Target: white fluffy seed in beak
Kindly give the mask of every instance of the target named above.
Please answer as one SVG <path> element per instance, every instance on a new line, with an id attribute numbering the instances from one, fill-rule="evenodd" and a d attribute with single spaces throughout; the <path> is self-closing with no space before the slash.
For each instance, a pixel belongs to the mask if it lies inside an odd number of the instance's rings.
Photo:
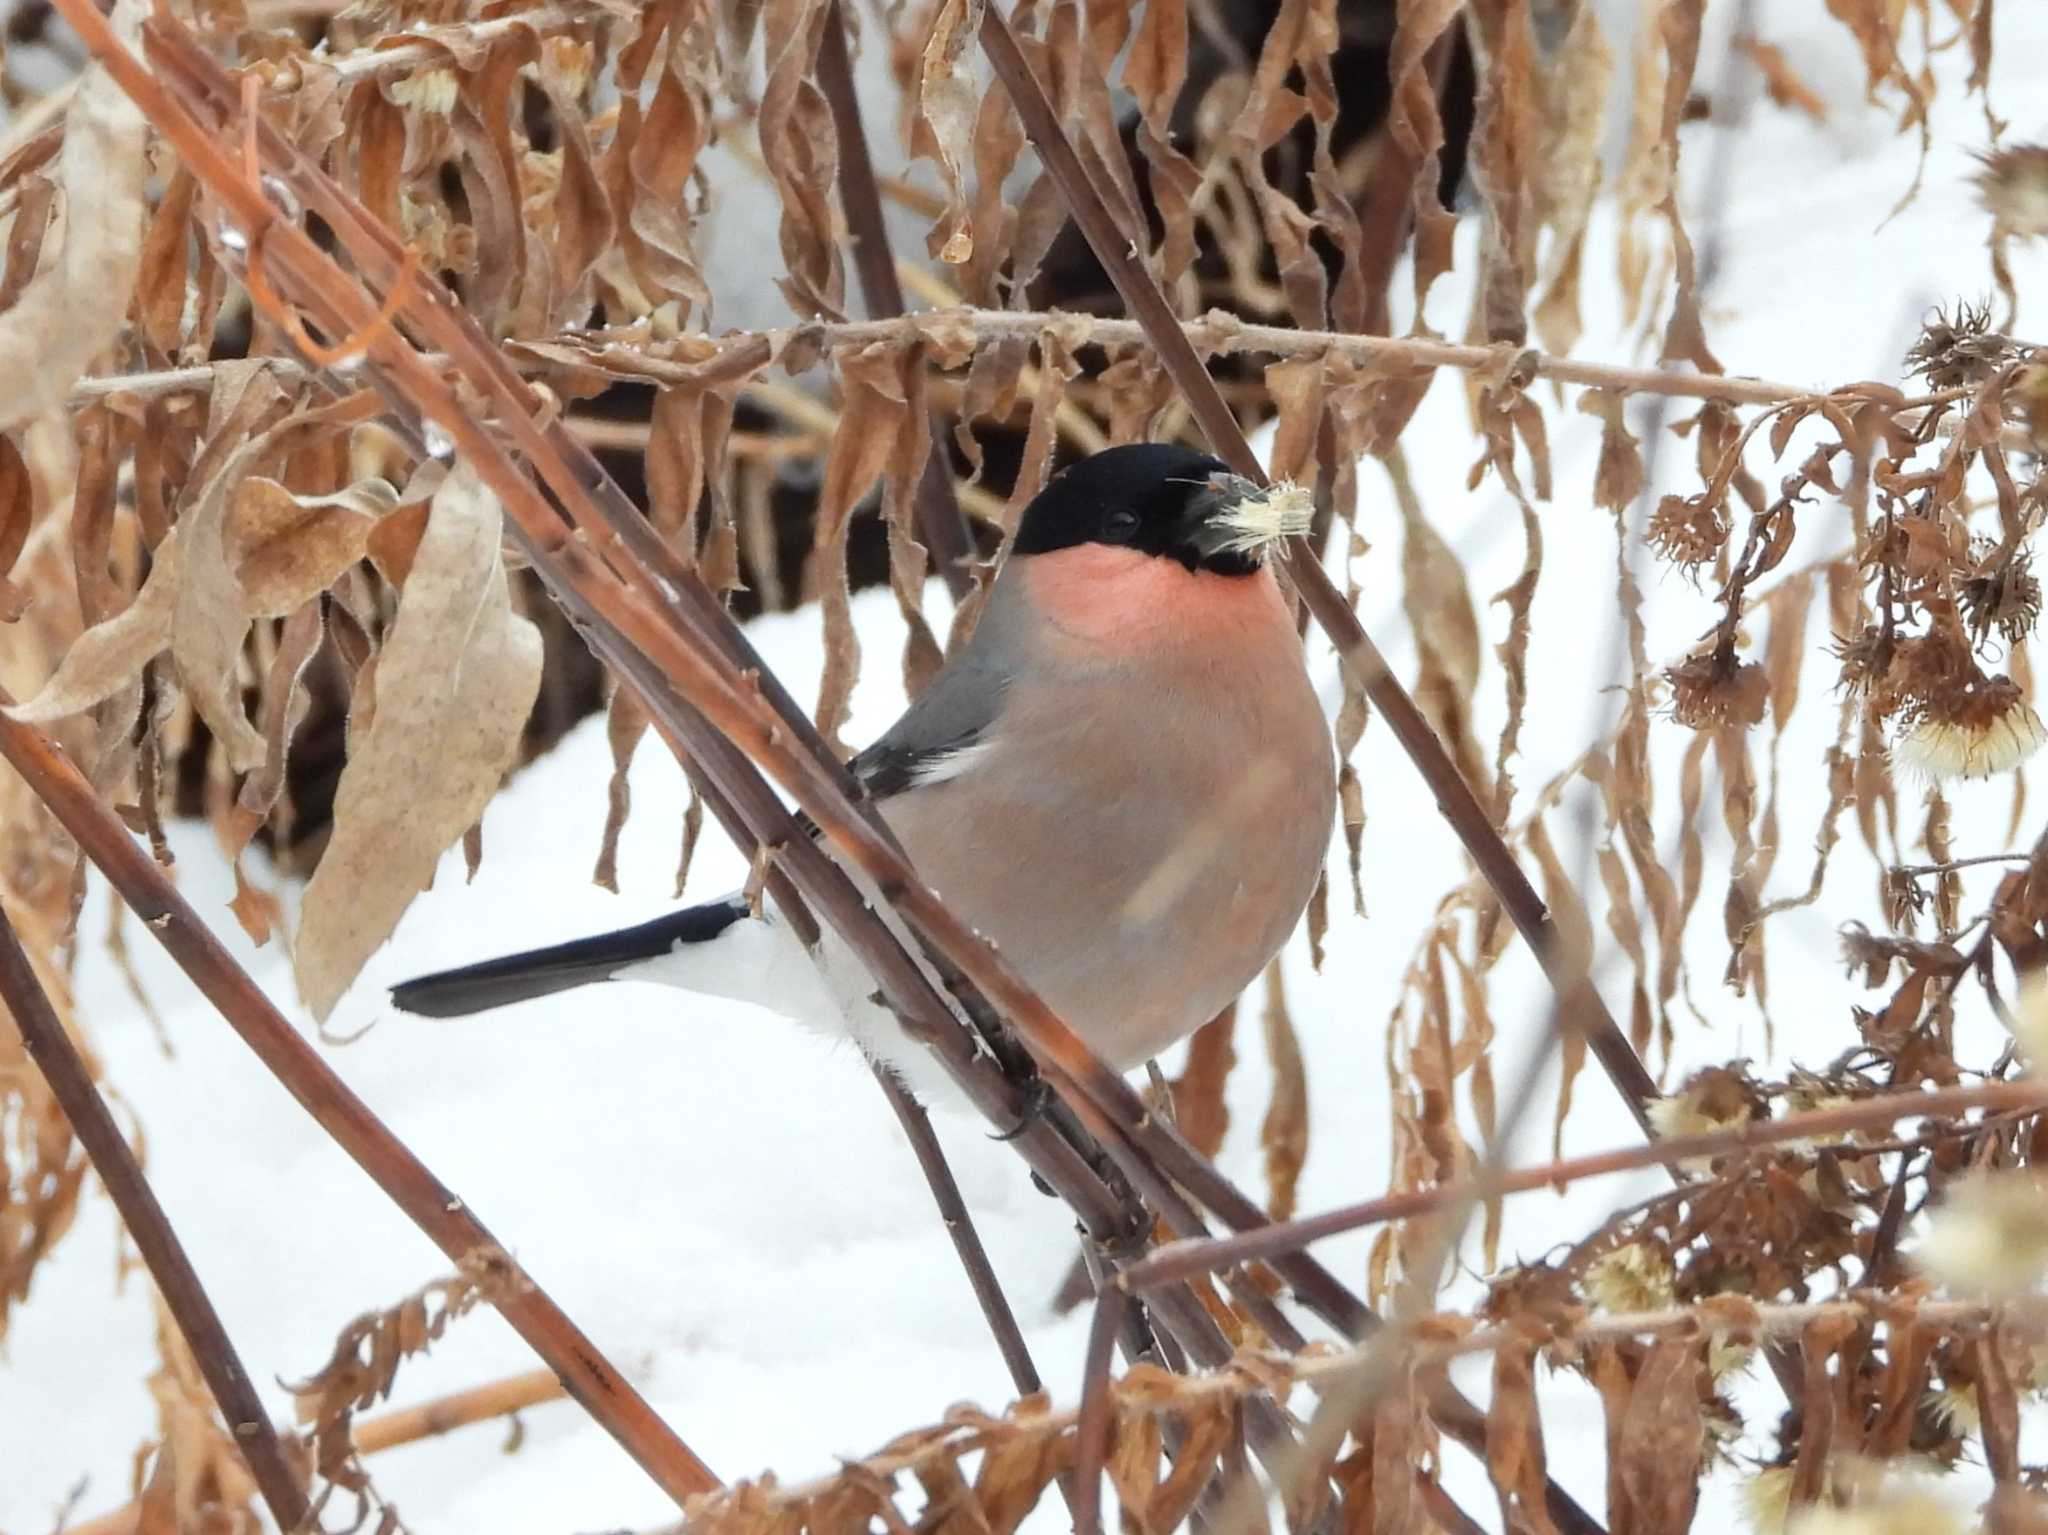
<path id="1" fill-rule="evenodd" d="M 1313 515 L 1313 498 L 1309 488 L 1287 481 L 1278 481 L 1229 505 L 1215 516 L 1214 523 L 1229 535 L 1217 546 L 1217 552 L 1261 553 L 1285 539 L 1310 532 Z"/>

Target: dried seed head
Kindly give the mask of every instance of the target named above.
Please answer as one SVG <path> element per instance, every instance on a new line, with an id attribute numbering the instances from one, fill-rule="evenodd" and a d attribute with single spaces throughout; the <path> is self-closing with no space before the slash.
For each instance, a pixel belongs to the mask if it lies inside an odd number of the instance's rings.
<path id="1" fill-rule="evenodd" d="M 1666 678 L 1672 689 L 1672 715 L 1679 723 L 1695 729 L 1726 727 L 1747 728 L 1761 722 L 1769 702 L 1769 683 L 1763 668 L 1755 663 L 1723 662 L 1711 651 L 1695 656 L 1667 670 Z"/>
<path id="2" fill-rule="evenodd" d="M 1794 1470 L 1791 1465 L 1764 1467 L 1741 1483 L 1737 1497 L 1747 1527 L 1761 1535 L 1782 1535 L 1790 1509 Z"/>
<path id="3" fill-rule="evenodd" d="M 1720 502 L 1701 497 L 1663 496 L 1645 531 L 1645 540 L 1661 557 L 1693 573 L 1716 558 L 1727 540 L 1730 528 Z"/>
<path id="4" fill-rule="evenodd" d="M 1947 1501 L 1925 1492 L 1895 1497 L 1878 1504 L 1851 1509 L 1815 1508 L 1801 1512 L 1784 1526 L 1788 1535 L 1967 1535 L 1973 1527 L 1963 1511 Z"/>
<path id="5" fill-rule="evenodd" d="M 1904 713 L 1906 725 L 1912 725 L 1930 703 L 1964 693 L 1983 676 L 1966 640 L 1952 628 L 1936 628 L 1924 634 L 1894 634 L 1889 643 L 1867 629 L 1865 638 L 1839 650 L 1844 669 L 1858 669 L 1881 716 Z"/>
<path id="6" fill-rule="evenodd" d="M 1836 636 L 1830 650 L 1840 664 L 1838 688 L 1855 696 L 1869 692 L 1887 669 L 1889 648 L 1882 630 L 1872 623 L 1852 637 Z"/>
<path id="7" fill-rule="evenodd" d="M 1739 1457 L 1739 1449 L 1747 1428 L 1740 1414 L 1731 1402 L 1719 1395 L 1709 1395 L 1700 1403 L 1706 1465 L 1737 1467 L 1746 1464 L 1746 1459 Z"/>
<path id="8" fill-rule="evenodd" d="M 1980 1412 L 1975 1386 L 1966 1382 L 1945 1384 L 1940 1390 L 1929 1393 L 1925 1403 L 1925 1410 L 1950 1434 L 1960 1438 L 1976 1435 L 1980 1422 Z"/>
<path id="9" fill-rule="evenodd" d="M 2048 145 L 2016 145 L 1979 155 L 1980 169 L 1973 177 L 1981 202 L 1993 217 L 1995 234 L 2006 237 L 2035 238 L 2048 234 Z"/>
<path id="10" fill-rule="evenodd" d="M 1675 1274 L 1670 1256 L 1662 1249 L 1638 1240 L 1616 1248 L 1587 1265 L 1580 1287 L 1592 1306 L 1611 1313 L 1631 1313 L 1657 1310 L 1673 1305 L 1675 1300 Z"/>
<path id="11" fill-rule="evenodd" d="M 2010 414 L 2024 424 L 2036 455 L 2048 454 L 2048 349 L 2040 349 L 2031 354 L 2025 365 L 2018 370 L 2006 392 L 2006 401 Z"/>
<path id="12" fill-rule="evenodd" d="M 1905 356 L 1906 371 L 1923 377 L 1935 389 L 1942 390 L 1967 387 L 1983 381 L 2014 356 L 2018 345 L 2010 338 L 1991 329 L 1989 303 L 1974 306 L 1959 300 L 1953 312 L 1938 307 L 1923 323 L 1923 330 Z"/>
<path id="13" fill-rule="evenodd" d="M 1860 1494 L 1855 1507 L 1839 1508 L 1823 1504 L 1801 1509 L 1790 1516 L 1784 1526 L 1787 1535 L 1965 1535 L 1975 1527 L 1965 1510 L 1943 1495 L 1929 1476 L 1887 1476 Z"/>
<path id="14" fill-rule="evenodd" d="M 1733 1377 L 1747 1372 L 1757 1355 L 1757 1346 L 1754 1340 L 1740 1339 L 1717 1333 L 1710 1340 L 1706 1354 L 1706 1364 L 1710 1378 L 1718 1387 Z"/>
<path id="15" fill-rule="evenodd" d="M 1654 1129 L 1661 1138 L 1722 1130 L 1764 1117 L 1765 1104 L 1753 1081 L 1737 1067 L 1711 1067 L 1693 1074 L 1677 1092 L 1653 1100 L 1646 1108 Z M 1710 1168 L 1713 1158 L 1687 1158 L 1683 1163 L 1690 1171 L 1703 1172 Z"/>
<path id="16" fill-rule="evenodd" d="M 1894 755 L 1908 766 L 1935 780 L 1986 778 L 2016 769 L 2048 738 L 2040 717 L 2008 678 L 2000 677 L 1970 683 L 1958 690 L 1925 700 L 1895 745 Z"/>
<path id="17" fill-rule="evenodd" d="M 1916 1261 L 1937 1281 L 1957 1293 L 1999 1298 L 2034 1292 L 2048 1268 L 2048 1189 L 2028 1171 L 2010 1170 L 1969 1177 L 1951 1185 L 1918 1252 Z"/>
<path id="18" fill-rule="evenodd" d="M 1966 579 L 1960 586 L 1960 596 L 1972 633 L 1980 643 L 1994 630 L 2009 644 L 2018 644 L 2031 634 L 2040 616 L 2042 597 L 2040 582 L 2031 571 L 2031 556 L 2022 548 L 2002 564 Z"/>

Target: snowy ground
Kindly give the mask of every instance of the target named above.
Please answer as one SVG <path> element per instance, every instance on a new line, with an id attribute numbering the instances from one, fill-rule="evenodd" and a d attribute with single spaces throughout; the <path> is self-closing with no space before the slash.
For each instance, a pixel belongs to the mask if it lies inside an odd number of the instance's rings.
<path id="1" fill-rule="evenodd" d="M 337 1033 L 375 1024 L 362 1040 L 328 1050 L 334 1066 L 476 1211 L 720 1474 L 805 1476 L 965 1399 L 997 1406 L 1010 1388 L 893 1121 L 859 1064 L 764 1014 L 621 985 L 456 1025 L 388 1015 L 381 987 L 423 969 L 647 916 L 668 904 L 682 790 L 659 750 L 642 752 L 616 899 L 589 885 L 608 767 L 601 723 L 593 720 L 509 786 L 487 815 L 484 871 L 467 886 L 456 854 L 337 1013 Z M 97 883 L 86 914 L 80 1009 L 110 1077 L 147 1127 L 151 1176 L 259 1383 L 301 1376 L 322 1362 L 340 1325 L 446 1271 L 447 1263 L 320 1135 L 139 931 L 129 943 L 175 1048 L 167 1057 L 97 942 L 109 913 Z M 1769 10 L 1765 30 L 1831 105 L 1826 125 L 1762 103 L 1743 135 L 1708 328 L 1730 370 L 1814 385 L 1888 377 L 1929 303 L 1989 291 L 1966 152 L 1984 142 L 1982 111 L 1959 92 L 1964 60 L 1945 55 L 1927 181 L 1917 203 L 1878 230 L 1863 226 L 1911 181 L 1912 151 L 1862 99 L 1861 66 L 1845 33 L 1805 0 Z M 83 1514 L 123 1501 L 130 1452 L 151 1434 L 151 1313 L 141 1284 L 115 1285 L 115 1220 L 95 1196 L 17 1316 L 0 1369 L 0 1530 L 33 1535 L 84 1477 Z M 1384 1029 L 1397 978 L 1458 854 L 1384 730 L 1366 739 L 1368 921 L 1338 913 L 1323 974 L 1289 952 L 1291 998 L 1311 1066 L 1313 1144 L 1300 1193 L 1305 1210 L 1378 1192 L 1386 1176 Z M 490 1427 L 378 1457 L 374 1473 L 415 1530 L 555 1531 L 652 1525 L 671 1512 L 659 1492 L 571 1405 L 529 1411 L 523 1449 L 507 1458 Z M 1612 707 L 1594 688 L 1611 601 L 1612 529 L 1587 500 L 1596 441 L 1589 419 L 1565 409 L 1550 414 L 1559 487 L 1536 614 L 1525 788 L 1571 756 Z M 1068 1221 L 974 1125 L 942 1124 L 955 1167 L 1051 1389 L 1068 1398 L 1077 1382 L 1086 1318 L 1054 1319 L 1045 1302 L 1072 1255 Z M 1472 569 L 1481 601 L 1520 565 L 1519 523 L 1498 487 L 1462 488 L 1472 449 L 1455 380 L 1439 381 L 1406 442 L 1428 510 Z M 1773 995 L 1783 1048 L 1817 1060 L 1846 1042 L 1833 927 L 1870 911 L 1868 865 L 1848 846 L 1818 909 L 1773 928 Z M 476 1314 L 399 1377 L 401 1404 L 532 1366 L 532 1356 L 494 1315 Z M 278 1002 L 294 1007 L 283 955 L 250 949 L 225 911 L 231 883 L 202 828 L 175 832 L 182 886 Z M 1535 1252 L 1655 1185 L 1619 1178 L 1511 1205 L 1505 1253 Z M 2048 62 L 2048 13 L 2002 6 L 1995 101 L 2030 137 Z M 1591 1394 L 1561 1382 L 1551 1394 L 1552 1471 L 1597 1511 L 1605 1472 Z M 1399 670 L 1413 669 L 1398 605 L 1398 524 L 1368 471 L 1368 618 Z M 1763 1052 L 1754 1007 L 1713 989 L 1721 958 L 1709 918 L 1695 968 L 1713 1030 L 1681 1038 L 1686 1060 Z M 857 604 L 870 652 L 851 739 L 867 739 L 894 717 L 897 626 L 886 593 Z M 755 640 L 801 698 L 816 688 L 816 617 L 808 613 L 758 623 Z M 1252 1047 L 1231 1085 L 1237 1121 L 1225 1166 L 1255 1189 L 1266 1074 Z M 1603 292 L 1614 223 L 1603 209 L 1588 262 L 1586 355 L 1636 361 Z M 1652 655 L 1675 656 L 1708 620 L 1707 600 L 1679 580 L 1651 584 Z M 1527 966 L 1511 959 L 1496 991 L 1504 1065 L 1526 1048 L 1542 997 Z M 1567 1141 L 1584 1150 L 1635 1139 L 1626 1114 L 1589 1069 Z M 1957 851 L 2000 848 L 2010 789 L 2001 783 L 1957 795 Z M 1778 883 L 1803 882 L 1816 805 L 1808 789 L 1787 798 Z M 701 897 L 738 883 L 738 857 L 709 834 L 691 883 Z M 1824 504 L 1806 513 L 1792 565 L 1830 553 L 1846 535 Z M 1496 1518 L 1474 1466 L 1451 1449 L 1447 1474 L 1467 1510 Z M 1698 188 L 1723 129 L 1687 130 L 1686 185 Z M 1440 329 L 1461 323 L 1470 244 L 1441 292 Z M 1698 1528 L 1732 1528 L 1727 1478 L 1710 1489 Z M 1338 1272 L 1360 1275 L 1364 1242 L 1326 1244 Z M 1711 88 L 1722 50 L 1709 40 L 1701 83 Z M 2019 268 L 2022 290 L 2048 273 L 2032 255 Z M 1319 650 L 1312 663 L 1334 698 L 1334 663 Z"/>

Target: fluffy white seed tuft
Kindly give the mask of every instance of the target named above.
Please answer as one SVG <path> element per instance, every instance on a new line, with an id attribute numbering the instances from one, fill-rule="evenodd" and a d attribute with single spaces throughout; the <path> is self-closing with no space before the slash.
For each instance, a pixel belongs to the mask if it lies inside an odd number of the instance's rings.
<path id="1" fill-rule="evenodd" d="M 1969 1177 L 1952 1185 L 1942 1206 L 1934 1213 L 1927 1238 L 1917 1255 L 1920 1266 L 1954 1293 L 1999 1298 L 2021 1295 L 2037 1290 L 2048 1267 L 2048 1194 L 2029 1171 L 2010 1170 Z"/>
<path id="2" fill-rule="evenodd" d="M 1260 493 L 1239 502 L 1220 514 L 1216 521 L 1232 535 L 1221 547 L 1223 552 L 1262 552 L 1285 539 L 1310 532 L 1313 515 L 1313 497 L 1309 488 L 1286 481 L 1275 482 Z"/>
<path id="3" fill-rule="evenodd" d="M 1934 780 L 1990 778 L 2018 767 L 2048 739 L 2048 730 L 2032 707 L 2018 700 L 1995 715 L 1981 720 L 1923 719 L 1902 735 L 1894 750 L 1906 765 Z"/>

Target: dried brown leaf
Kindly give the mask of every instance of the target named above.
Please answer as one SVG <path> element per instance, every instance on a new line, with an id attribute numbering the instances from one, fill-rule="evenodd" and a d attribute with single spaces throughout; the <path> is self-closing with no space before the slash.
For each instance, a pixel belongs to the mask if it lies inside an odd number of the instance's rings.
<path id="1" fill-rule="evenodd" d="M 1392 92 L 1387 121 L 1390 134 L 1416 168 L 1412 188 L 1415 311 L 1419 315 L 1431 284 L 1451 266 L 1454 217 L 1439 203 L 1440 157 L 1444 134 L 1429 64 L 1432 50 L 1464 9 L 1463 0 L 1396 0 L 1396 27 L 1387 67 Z"/>
<path id="2" fill-rule="evenodd" d="M 861 648 L 852 623 L 846 559 L 852 516 L 862 498 L 898 457 L 899 435 L 914 428 L 904 420 L 908 408 L 901 381 L 901 348 L 881 342 L 839 356 L 845 390 L 820 493 L 807 587 L 818 596 L 823 610 L 826 654 L 816 714 L 819 730 L 837 751 L 845 751 L 838 734 L 844 723 L 859 669 Z"/>
<path id="3" fill-rule="evenodd" d="M 96 63 L 87 66 L 69 107 L 58 173 L 66 208 L 63 243 L 0 318 L 0 377 L 8 381 L 0 403 L 0 431 L 7 431 L 61 404 L 73 384 L 120 333 L 141 260 L 147 163 L 145 154 L 148 120 L 127 93 Z M 118 0 L 110 19 L 117 36 L 130 51 L 140 52 L 141 0 Z"/>
<path id="4" fill-rule="evenodd" d="M 325 635 L 320 602 L 309 599 L 286 623 L 263 683 L 260 728 L 266 746 L 263 764 L 244 779 L 228 817 L 224 851 L 231 861 L 237 892 L 229 907 L 253 942 L 265 945 L 282 910 L 275 897 L 256 888 L 249 880 L 241 856 L 283 791 L 289 743 L 309 703 L 299 681 Z"/>
<path id="5" fill-rule="evenodd" d="M 188 294 L 190 226 L 198 184 L 189 171 L 179 166 L 152 215 L 139 257 L 135 307 L 145 335 L 154 346 L 167 357 L 176 355 L 185 319 Z"/>
<path id="6" fill-rule="evenodd" d="M 941 0 L 922 52 L 918 105 L 947 193 L 947 208 L 926 240 L 930 255 L 953 266 L 968 261 L 973 254 L 974 240 L 969 224 L 964 170 L 970 158 L 970 143 L 980 109 L 980 97 L 969 56 L 978 35 L 986 0 Z"/>
<path id="7" fill-rule="evenodd" d="M 297 495 L 273 479 L 253 475 L 230 489 L 222 539 L 227 568 L 242 592 L 242 610 L 250 616 L 283 616 L 331 585 L 351 565 L 364 556 L 377 521 L 397 505 L 398 491 L 381 479 L 364 479 L 330 495 Z"/>
<path id="8" fill-rule="evenodd" d="M 1225 1090 L 1237 1058 L 1233 1044 L 1238 1005 L 1233 1004 L 1191 1036 L 1185 1064 L 1170 1086 L 1174 1121 L 1182 1136 L 1203 1155 L 1214 1158 L 1227 1135 L 1230 1119 Z"/>
<path id="9" fill-rule="evenodd" d="M 1277 961 L 1268 966 L 1266 977 L 1266 1005 L 1262 1015 L 1265 1042 L 1274 1080 L 1272 1095 L 1260 1132 L 1269 1189 L 1268 1211 L 1275 1221 L 1291 1219 L 1296 1207 L 1296 1191 L 1309 1142 L 1309 1109 L 1303 1057 L 1287 1005 L 1282 974 Z"/>
<path id="10" fill-rule="evenodd" d="M 1581 328 L 1578 294 L 1587 220 L 1601 181 L 1601 158 L 1614 56 L 1595 6 L 1579 5 L 1566 38 L 1536 76 L 1536 92 L 1543 139 L 1529 174 L 1535 212 L 1552 234 L 1540 283 L 1542 292 L 1532 316 L 1545 349 L 1564 354 L 1576 344 Z"/>
<path id="11" fill-rule="evenodd" d="M 1744 35 L 1734 40 L 1734 47 L 1752 62 L 1763 77 L 1767 94 L 1777 106 L 1804 113 L 1816 122 L 1826 123 L 1829 114 L 1825 103 L 1796 71 L 1780 47 L 1753 35 Z"/>
<path id="12" fill-rule="evenodd" d="M 1669 228 L 1676 266 L 1676 290 L 1662 350 L 1663 360 L 1690 362 L 1705 372 L 1722 372 L 1721 365 L 1708 348 L 1700 312 L 1695 255 L 1677 206 L 1679 128 L 1690 93 L 1699 50 L 1704 0 L 1665 0 L 1658 19 L 1658 30 L 1667 58 L 1659 141 L 1663 158 L 1664 186 L 1660 207 Z"/>
<path id="13" fill-rule="evenodd" d="M 598 858 L 592 876 L 593 882 L 614 894 L 618 893 L 617 872 L 618 843 L 631 809 L 629 770 L 638 746 L 651 722 L 636 693 L 614 682 L 607 713 L 606 734 L 613 767 L 607 786 L 607 811 Z M 678 876 L 678 891 L 683 880 Z"/>
<path id="14" fill-rule="evenodd" d="M 1547 1505 L 1547 1475 L 1542 1423 L 1534 1391 L 1535 1352 L 1532 1345 L 1502 1347 L 1494 1353 L 1492 1391 L 1486 1416 L 1485 1451 L 1487 1467 L 1501 1503 L 1503 1524 L 1510 1535 L 1556 1535 Z"/>
<path id="15" fill-rule="evenodd" d="M 1171 112 L 1186 79 L 1189 42 L 1187 0 L 1146 0 L 1144 13 L 1136 31 L 1123 70 L 1123 85 L 1135 95 L 1147 125 L 1156 133 L 1165 134 Z"/>
<path id="16" fill-rule="evenodd" d="M 335 833 L 307 890 L 293 959 L 300 992 L 313 1016 L 324 1019 L 372 952 L 387 938 L 411 900 L 429 883 L 441 853 L 476 823 L 513 759 L 540 677 L 541 647 L 537 629 L 512 610 L 500 545 L 501 513 L 496 499 L 466 465 L 457 465 L 439 490 L 394 624 L 379 657 L 375 714 L 366 730 L 354 733 L 335 799 Z"/>

